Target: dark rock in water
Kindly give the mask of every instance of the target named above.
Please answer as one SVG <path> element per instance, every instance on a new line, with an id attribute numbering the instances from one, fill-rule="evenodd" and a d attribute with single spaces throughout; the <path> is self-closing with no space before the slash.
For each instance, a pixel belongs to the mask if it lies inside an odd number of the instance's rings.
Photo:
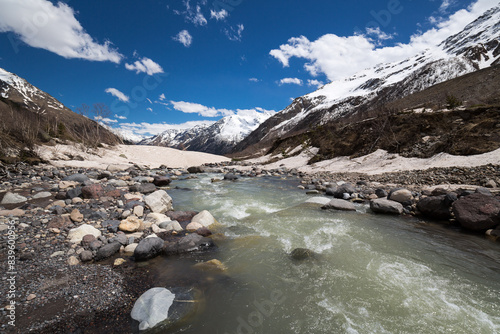
<path id="1" fill-rule="evenodd" d="M 138 245 L 135 249 L 134 254 L 135 260 L 139 261 L 148 259 L 153 258 L 160 254 L 164 246 L 164 241 L 157 237 L 149 237 L 151 238 L 146 238 L 140 241 Z"/>
<path id="2" fill-rule="evenodd" d="M 370 209 L 374 212 L 379 213 L 398 214 L 402 214 L 404 209 L 402 204 L 394 201 L 389 200 L 382 198 L 378 198 L 380 199 L 371 200 L 370 203 Z"/>
<path id="3" fill-rule="evenodd" d="M 92 185 L 86 186 L 81 189 L 83 198 L 88 199 L 98 199 L 102 196 L 104 195 L 104 191 L 103 187 L 99 184 L 94 184 Z"/>
<path id="4" fill-rule="evenodd" d="M 153 184 L 156 186 L 160 187 L 167 186 L 171 183 L 171 179 L 165 176 L 158 176 L 154 178 Z"/>
<path id="5" fill-rule="evenodd" d="M 129 191 L 132 192 L 137 192 L 146 194 L 155 192 L 157 189 L 155 185 L 151 183 L 142 183 L 140 184 L 136 184 L 129 187 Z"/>
<path id="6" fill-rule="evenodd" d="M 446 199 L 446 195 L 440 195 L 438 196 L 433 196 L 421 198 L 417 204 L 418 210 L 425 216 L 430 218 L 439 219 L 443 219 L 447 220 L 447 219 L 451 218 L 451 211 L 450 213 L 451 204 Z"/>
<path id="7" fill-rule="evenodd" d="M 97 262 L 98 261 L 105 259 L 111 256 L 119 251 L 121 247 L 121 244 L 117 242 L 113 242 L 115 243 L 110 243 L 105 245 L 98 250 L 95 258 Z"/>
<path id="8" fill-rule="evenodd" d="M 235 181 L 239 179 L 239 176 L 235 175 L 236 174 L 228 173 L 230 174 L 225 174 L 224 176 L 224 180 Z"/>
<path id="9" fill-rule="evenodd" d="M 375 193 L 379 198 L 383 198 L 388 196 L 388 193 L 383 189 L 377 189 L 376 188 Z"/>
<path id="10" fill-rule="evenodd" d="M 301 261 L 305 260 L 309 258 L 314 258 L 316 255 L 316 253 L 311 250 L 304 248 L 295 248 L 290 254 L 290 255 L 292 259 L 297 261 Z"/>
<path id="11" fill-rule="evenodd" d="M 336 187 L 334 188 L 329 187 L 329 188 L 326 189 L 325 194 L 328 196 L 334 196 L 335 193 L 337 189 Z"/>
<path id="12" fill-rule="evenodd" d="M 204 173 L 205 171 L 203 167 L 201 166 L 192 166 L 194 167 L 190 167 L 186 170 L 190 173 L 193 174 L 200 173 Z"/>
<path id="13" fill-rule="evenodd" d="M 177 241 L 170 242 L 165 244 L 164 253 L 168 255 L 185 253 L 197 251 L 204 251 L 209 249 L 215 247 L 215 245 L 211 239 L 207 238 L 197 234 L 193 233 L 181 238 Z"/>
<path id="14" fill-rule="evenodd" d="M 72 199 L 76 197 L 81 197 L 82 195 L 82 188 L 80 187 L 75 187 L 77 188 L 69 189 L 66 193 L 67 198 Z"/>
<path id="15" fill-rule="evenodd" d="M 121 222 L 122 221 L 116 220 L 106 220 L 101 223 L 101 225 L 102 227 L 107 228 L 108 232 L 110 232 L 114 233 L 118 232 L 119 226 Z"/>
<path id="16" fill-rule="evenodd" d="M 500 224 L 500 202 L 495 197 L 479 193 L 478 193 L 463 197 L 462 197 L 453 203 L 452 209 L 457 221 L 465 228 L 474 231 L 483 231 L 494 228 Z"/>
<path id="17" fill-rule="evenodd" d="M 332 200 L 321 208 L 325 210 L 329 209 L 345 211 L 356 211 L 355 207 L 353 203 L 345 200 L 339 199 L 332 199 Z"/>
<path id="18" fill-rule="evenodd" d="M 212 235 L 212 233 L 207 227 L 203 227 L 196 230 L 195 234 L 196 233 L 204 237 L 208 237 L 208 236 Z"/>
<path id="19" fill-rule="evenodd" d="M 193 217 L 197 215 L 200 212 L 192 211 L 169 211 L 165 213 L 172 221 L 184 222 L 191 221 Z"/>
<path id="20" fill-rule="evenodd" d="M 63 181 L 71 181 L 78 182 L 83 184 L 85 182 L 90 180 L 86 175 L 82 174 L 75 174 L 68 176 L 64 178 L 63 177 Z"/>

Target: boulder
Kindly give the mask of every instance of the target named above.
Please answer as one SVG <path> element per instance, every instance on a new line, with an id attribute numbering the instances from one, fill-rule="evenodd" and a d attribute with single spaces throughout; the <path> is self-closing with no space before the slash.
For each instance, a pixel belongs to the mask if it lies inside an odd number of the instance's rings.
<path id="1" fill-rule="evenodd" d="M 356 211 L 355 207 L 353 203 L 345 200 L 334 198 L 336 199 L 333 199 L 323 206 L 322 205 L 322 209 L 331 209 L 345 211 Z"/>
<path id="2" fill-rule="evenodd" d="M 178 232 L 183 231 L 183 229 L 179 222 L 175 221 L 172 221 L 168 222 L 164 222 L 160 224 L 160 227 L 166 230 L 167 231 L 174 231 Z"/>
<path id="3" fill-rule="evenodd" d="M 197 223 L 201 225 L 203 227 L 209 227 L 217 222 L 210 212 L 206 210 L 203 210 L 192 218 L 191 223 Z"/>
<path id="4" fill-rule="evenodd" d="M 315 257 L 316 253 L 311 250 L 304 248 L 296 248 L 290 253 L 290 257 L 294 260 L 299 261 L 305 260 L 306 259 Z"/>
<path id="5" fill-rule="evenodd" d="M 356 192 L 355 188 L 349 183 L 345 183 L 335 188 L 335 190 L 333 192 L 333 196 L 340 199 L 344 198 L 344 194 L 348 194 L 350 195 L 355 192 Z"/>
<path id="6" fill-rule="evenodd" d="M 197 251 L 202 251 L 207 250 L 215 246 L 212 240 L 208 238 L 201 236 L 197 234 L 190 234 L 184 237 L 183 237 L 176 241 L 167 243 L 164 248 L 164 252 L 166 255 L 179 254 Z"/>
<path id="7" fill-rule="evenodd" d="M 162 213 L 173 210 L 172 203 L 172 198 L 168 195 L 166 191 L 162 190 L 157 190 L 151 194 L 144 197 L 144 201 L 149 207 L 153 212 Z"/>
<path id="8" fill-rule="evenodd" d="M 167 186 L 171 183 L 171 179 L 165 176 L 158 176 L 154 178 L 153 184 L 158 187 L 163 187 Z"/>
<path id="9" fill-rule="evenodd" d="M 203 167 L 201 166 L 192 166 L 194 167 L 190 167 L 186 170 L 190 173 L 193 174 L 200 173 L 204 173 L 205 171 Z"/>
<path id="10" fill-rule="evenodd" d="M 388 197 L 389 200 L 395 201 L 401 203 L 405 203 L 411 201 L 413 198 L 412 192 L 407 189 L 396 189 L 391 191 Z"/>
<path id="11" fill-rule="evenodd" d="M 224 180 L 235 181 L 239 179 L 239 176 L 236 175 L 232 173 L 228 173 L 230 174 L 225 174 L 224 176 Z"/>
<path id="12" fill-rule="evenodd" d="M 194 232 L 198 230 L 199 229 L 204 228 L 202 227 L 204 226 L 199 223 L 195 222 L 191 222 L 186 226 L 186 230 L 189 232 Z"/>
<path id="13" fill-rule="evenodd" d="M 0 203 L 1 204 L 3 205 L 8 204 L 16 204 L 23 203 L 27 201 L 27 198 L 18 194 L 10 193 L 12 192 L 7 192 Z"/>
<path id="14" fill-rule="evenodd" d="M 89 234 L 90 234 L 94 235 L 97 239 L 97 237 L 101 236 L 101 232 L 92 226 L 87 224 L 83 224 L 77 228 L 71 229 L 68 234 L 68 237 L 72 243 L 79 243 L 82 241 L 83 237 Z"/>
<path id="15" fill-rule="evenodd" d="M 330 202 L 330 198 L 322 197 L 313 197 L 309 199 L 304 203 L 312 204 L 325 205 Z"/>
<path id="16" fill-rule="evenodd" d="M 373 212 L 380 213 L 398 214 L 402 214 L 403 210 L 403 206 L 401 203 L 383 198 L 378 198 L 380 199 L 375 199 L 370 201 L 370 208 Z"/>
<path id="17" fill-rule="evenodd" d="M 158 287 L 150 289 L 140 296 L 138 300 L 135 303 L 131 313 L 131 317 L 139 322 L 139 330 L 144 330 L 152 328 L 158 324 L 168 319 L 169 310 L 173 303 L 175 298 L 174 294 L 165 288 Z"/>
<path id="18" fill-rule="evenodd" d="M 375 195 L 379 198 L 383 198 L 388 196 L 388 194 L 384 189 L 380 189 L 380 188 L 375 190 Z"/>
<path id="19" fill-rule="evenodd" d="M 500 224 L 500 202 L 494 197 L 480 193 L 476 193 L 468 196 L 462 197 L 453 203 L 452 210 L 458 222 L 465 228 L 474 231 L 484 231 L 489 229 L 493 229 Z"/>
<path id="20" fill-rule="evenodd" d="M 119 251 L 122 245 L 118 242 L 113 242 L 105 245 L 98 249 L 95 258 L 96 262 L 107 258 L 110 257 Z"/>
<path id="21" fill-rule="evenodd" d="M 447 200 L 446 195 L 442 195 L 438 196 L 432 196 L 421 198 L 417 204 L 418 210 L 425 216 L 431 218 L 438 219 L 442 219 L 446 220 L 451 218 L 451 213 L 450 211 L 451 203 Z"/>
<path id="22" fill-rule="evenodd" d="M 164 241 L 157 237 L 153 237 L 149 238 L 146 238 L 140 241 L 134 251 L 134 256 L 137 261 L 145 260 L 148 259 L 153 258 L 160 254 L 162 250 L 164 245 Z"/>

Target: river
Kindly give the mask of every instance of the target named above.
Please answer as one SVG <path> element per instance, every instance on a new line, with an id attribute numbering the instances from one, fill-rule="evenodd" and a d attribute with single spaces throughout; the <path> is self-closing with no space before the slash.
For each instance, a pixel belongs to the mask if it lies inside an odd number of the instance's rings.
<path id="1" fill-rule="evenodd" d="M 219 249 L 206 257 L 221 260 L 228 268 L 224 274 L 205 277 L 198 287 L 201 301 L 195 313 L 188 321 L 174 328 L 162 329 L 159 333 L 268 333 L 467 333 L 500 333 L 500 245 L 477 235 L 467 234 L 452 228 L 414 218 L 372 214 L 367 205 L 357 205 L 357 212 L 322 211 L 318 205 L 304 204 L 310 197 L 297 188 L 300 179 L 292 178 L 285 180 L 272 177 L 241 179 L 235 182 L 211 182 L 211 178 L 221 175 L 201 175 L 198 179 L 173 181 L 172 186 L 181 188 L 168 191 L 174 200 L 175 210 L 209 210 L 221 225 L 216 230 L 226 236 L 216 238 Z M 187 275 L 187 268 L 198 258 L 186 256 L 179 259 L 161 258 L 154 263 L 158 268 L 158 284 L 171 281 L 171 276 Z M 316 257 L 299 262 L 292 260 L 289 254 L 294 248 L 307 248 L 317 253 Z"/>

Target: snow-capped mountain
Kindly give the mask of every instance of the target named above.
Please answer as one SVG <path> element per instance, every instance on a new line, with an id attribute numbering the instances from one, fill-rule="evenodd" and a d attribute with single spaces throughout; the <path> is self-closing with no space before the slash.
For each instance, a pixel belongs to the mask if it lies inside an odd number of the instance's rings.
<path id="1" fill-rule="evenodd" d="M 51 96 L 32 85 L 22 78 L 1 68 L 0 69 L 0 96 L 5 99 L 9 99 L 21 103 L 28 108 L 38 113 L 44 114 L 48 108 L 56 110 L 61 110 L 66 109 L 64 105 Z"/>
<path id="2" fill-rule="evenodd" d="M 364 112 L 438 84 L 487 67 L 500 64 L 500 5 L 489 10 L 476 20 L 468 25 L 459 33 L 449 37 L 436 47 L 399 62 L 383 64 L 362 71 L 351 77 L 334 81 L 309 94 L 295 99 L 292 104 L 266 121 L 255 131 L 236 146 L 235 151 L 241 151 L 257 143 L 271 145 L 273 141 L 284 136 L 305 131 L 315 126 L 324 124 L 352 114 Z"/>
<path id="3" fill-rule="evenodd" d="M 256 129 L 259 125 L 274 114 L 276 112 L 265 110 L 257 107 L 255 110 L 239 110 L 237 114 L 225 117 L 210 125 L 200 125 L 187 129 L 170 129 L 154 137 L 143 140 L 139 144 L 146 145 L 165 146 L 195 151 L 200 151 L 217 154 L 225 154 L 230 152 L 234 146 L 246 137 L 250 133 Z"/>

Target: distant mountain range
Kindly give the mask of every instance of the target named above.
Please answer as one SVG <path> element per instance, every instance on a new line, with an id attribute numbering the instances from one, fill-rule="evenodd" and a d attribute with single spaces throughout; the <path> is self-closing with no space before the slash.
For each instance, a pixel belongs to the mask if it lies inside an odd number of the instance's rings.
<path id="1" fill-rule="evenodd" d="M 120 143 L 121 139 L 94 121 L 73 112 L 52 96 L 32 85 L 24 79 L 12 73 L 0 68 L 0 160 L 8 161 L 21 157 L 37 160 L 32 148 L 37 144 L 53 144 L 59 142 L 69 141 L 81 143 L 87 146 L 96 146 L 101 143 L 110 144 Z"/>
<path id="2" fill-rule="evenodd" d="M 226 154 L 231 152 L 236 144 L 242 140 L 254 130 L 263 122 L 274 114 L 274 112 L 261 109 L 255 110 L 240 110 L 237 114 L 224 117 L 213 124 L 204 126 L 196 126 L 192 128 L 183 130 L 174 129 L 168 130 L 156 136 L 143 140 L 138 144 L 145 145 L 166 146 L 186 150 L 199 151 L 216 154 Z"/>

